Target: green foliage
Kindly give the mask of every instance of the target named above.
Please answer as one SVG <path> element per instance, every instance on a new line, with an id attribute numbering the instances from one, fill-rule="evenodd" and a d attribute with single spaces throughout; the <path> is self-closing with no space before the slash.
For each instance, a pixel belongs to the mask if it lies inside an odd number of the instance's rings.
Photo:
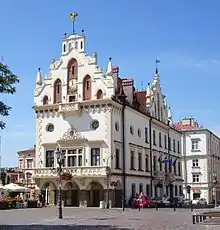
<path id="1" fill-rule="evenodd" d="M 16 91 L 16 87 L 13 85 L 20 82 L 17 76 L 10 71 L 10 70 L 5 64 L 1 63 L 0 64 L 0 94 L 14 94 Z M 7 105 L 2 101 L 0 99 L 0 116 L 8 116 L 11 109 L 11 107 Z M 2 121 L 0 121 L 0 129 L 4 129 L 5 127 L 5 123 Z"/>

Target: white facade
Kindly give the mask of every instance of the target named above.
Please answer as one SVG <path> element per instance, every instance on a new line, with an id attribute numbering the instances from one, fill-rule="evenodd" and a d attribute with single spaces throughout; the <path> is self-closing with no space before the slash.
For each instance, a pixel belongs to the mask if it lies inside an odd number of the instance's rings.
<path id="1" fill-rule="evenodd" d="M 185 118 L 178 127 L 183 133 L 182 142 L 182 146 L 183 160 L 182 167 L 184 183 L 183 188 L 185 196 L 193 199 L 197 197 L 206 198 L 209 204 L 215 200 L 216 193 L 218 202 L 220 198 L 220 188 L 218 182 L 216 185 L 214 184 L 215 180 L 219 181 L 220 177 L 220 139 L 214 134 L 210 131 L 211 130 L 200 128 L 193 118 Z M 191 186 L 190 195 L 187 192 L 187 186 Z"/>
<path id="2" fill-rule="evenodd" d="M 110 190 L 109 199 L 112 205 L 120 206 L 123 193 L 127 202 L 132 193 L 142 191 L 152 196 L 168 194 L 178 196 L 182 194 L 181 158 L 181 133 L 173 128 L 171 111 L 167 107 L 166 100 L 161 91 L 159 75 L 157 70 L 152 83 L 145 91 L 135 92 L 133 80 L 119 77 L 119 67 L 113 67 L 110 58 L 105 74 L 97 64 L 97 53 L 89 57 L 85 51 L 85 35 L 74 34 L 63 39 L 62 46 L 62 54 L 59 60 L 53 60 L 48 74 L 43 82 L 40 69 L 37 75 L 36 87 L 34 95 L 36 118 L 36 137 L 35 180 L 42 191 L 46 189 L 47 203 L 56 203 L 58 187 L 55 150 L 58 146 L 65 155 L 65 162 L 63 172 L 68 172 L 73 175 L 73 179 L 62 184 L 66 205 L 97 206 L 100 200 L 107 200 L 107 194 L 106 190 Z M 165 164 L 158 162 L 166 157 L 172 158 L 174 163 L 170 168 L 165 170 Z M 168 136 L 171 140 L 170 150 L 168 150 Z M 156 184 L 161 184 L 161 189 L 155 189 Z M 171 190 L 166 187 L 171 184 Z M 107 177 L 110 169 L 111 176 Z M 170 126 L 166 124 L 170 121 Z"/>

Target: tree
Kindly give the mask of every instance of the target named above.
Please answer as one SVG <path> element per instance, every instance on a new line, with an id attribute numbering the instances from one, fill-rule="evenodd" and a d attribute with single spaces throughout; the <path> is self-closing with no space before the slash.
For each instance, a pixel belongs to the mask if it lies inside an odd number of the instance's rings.
<path id="1" fill-rule="evenodd" d="M 17 76 L 11 72 L 11 70 L 4 64 L 0 62 L 0 94 L 14 94 L 16 91 L 16 87 L 13 85 L 20 82 L 19 81 L 18 76 Z M 7 105 L 2 101 L 0 99 L 0 116 L 8 116 L 11 109 L 11 107 Z M 2 121 L 0 119 L 0 129 L 4 129 L 6 124 Z"/>

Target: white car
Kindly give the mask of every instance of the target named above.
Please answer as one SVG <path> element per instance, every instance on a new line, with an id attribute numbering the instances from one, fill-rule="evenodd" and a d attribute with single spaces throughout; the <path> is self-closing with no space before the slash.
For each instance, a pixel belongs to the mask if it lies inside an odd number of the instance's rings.
<path id="1" fill-rule="evenodd" d="M 197 198 L 193 200 L 192 203 L 194 205 L 206 205 L 207 203 L 206 199 L 204 198 Z"/>

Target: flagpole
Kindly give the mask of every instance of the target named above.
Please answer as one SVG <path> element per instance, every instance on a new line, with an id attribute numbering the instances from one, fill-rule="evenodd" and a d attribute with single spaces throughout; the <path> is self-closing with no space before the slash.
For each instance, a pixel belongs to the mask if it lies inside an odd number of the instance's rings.
<path id="1" fill-rule="evenodd" d="M 75 19 L 73 19 L 72 22 L 72 33 L 75 34 Z"/>

